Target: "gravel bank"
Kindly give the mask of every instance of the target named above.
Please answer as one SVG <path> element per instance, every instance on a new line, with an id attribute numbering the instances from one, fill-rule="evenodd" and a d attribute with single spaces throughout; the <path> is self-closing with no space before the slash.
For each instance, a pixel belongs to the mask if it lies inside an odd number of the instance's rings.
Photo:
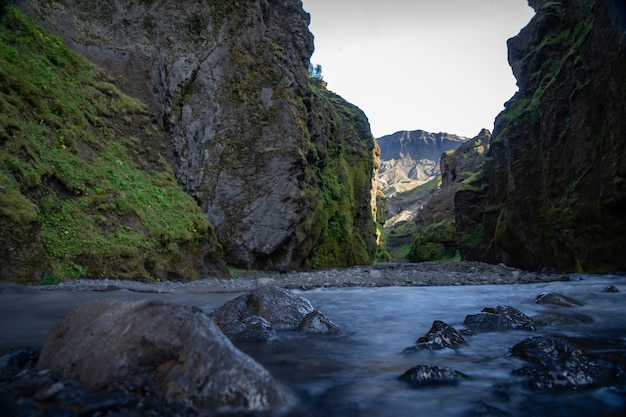
<path id="1" fill-rule="evenodd" d="M 276 285 L 283 288 L 306 290 L 323 287 L 371 287 L 394 286 L 435 286 L 534 283 L 570 279 L 565 275 L 538 273 L 524 271 L 502 265 L 493 265 L 474 262 L 452 261 L 448 262 L 402 263 L 385 263 L 369 266 L 360 266 L 342 269 L 332 269 L 309 272 L 275 273 L 263 271 L 257 272 L 251 271 L 235 272 L 233 279 L 219 279 L 213 278 L 190 282 L 169 282 L 145 283 L 117 280 L 74 280 L 51 286 L 41 286 L 36 288 L 46 290 L 107 291 L 122 289 L 140 292 L 183 293 L 245 292 L 263 285 Z"/>

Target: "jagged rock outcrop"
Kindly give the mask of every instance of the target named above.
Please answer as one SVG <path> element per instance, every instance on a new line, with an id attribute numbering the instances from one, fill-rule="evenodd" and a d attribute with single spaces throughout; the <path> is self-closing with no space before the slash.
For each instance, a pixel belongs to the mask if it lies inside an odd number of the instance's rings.
<path id="1" fill-rule="evenodd" d="M 425 336 L 418 338 L 415 345 L 404 349 L 403 353 L 407 353 L 418 352 L 426 350 L 431 350 L 456 349 L 467 343 L 466 342 L 462 335 L 452 326 L 440 320 L 435 320 L 431 328 Z"/>
<path id="2" fill-rule="evenodd" d="M 417 229 L 413 234 L 411 248 L 408 258 L 413 261 L 430 261 L 453 257 L 459 248 L 459 240 L 466 241 L 474 236 L 457 235 L 457 222 L 465 222 L 464 218 L 460 217 L 455 209 L 455 199 L 466 190 L 474 192 L 478 191 L 474 184 L 476 173 L 484 161 L 491 137 L 491 133 L 484 128 L 477 136 L 465 142 L 453 151 L 444 152 L 441 156 L 441 172 L 442 182 L 440 187 L 432 195 L 422 209 L 418 211 L 415 220 Z"/>
<path id="3" fill-rule="evenodd" d="M 108 2 L 64 0 L 55 2 L 31 0 L 19 2 L 22 7 L 60 33 L 69 44 L 112 74 L 120 88 L 147 103 L 151 119 L 169 138 L 171 142 L 154 144 L 167 151 L 177 170 L 177 178 L 202 207 L 213 225 L 228 262 L 241 267 L 276 269 L 340 266 L 372 262 L 376 250 L 375 209 L 372 194 L 375 168 L 375 144 L 366 118 L 361 111 L 321 88 L 310 88 L 308 76 L 308 63 L 313 50 L 313 39 L 308 30 L 309 16 L 303 10 L 300 0 L 256 0 L 251 2 L 189 1 L 183 5 L 166 1 L 128 2 L 117 0 Z"/>
<path id="4" fill-rule="evenodd" d="M 462 215 L 470 221 L 456 223 L 462 233 L 480 232 L 473 250 L 461 251 L 466 259 L 479 260 L 535 270 L 551 267 L 561 271 L 597 272 L 626 269 L 626 259 L 623 255 L 626 232 L 626 143 L 623 139 L 626 134 L 626 99 L 623 92 L 626 88 L 626 12 L 622 3 L 616 0 L 566 0 L 560 1 L 529 1 L 537 14 L 518 36 L 509 40 L 509 58 L 519 89 L 496 120 L 490 151 L 476 193 L 456 199 L 457 218 Z"/>

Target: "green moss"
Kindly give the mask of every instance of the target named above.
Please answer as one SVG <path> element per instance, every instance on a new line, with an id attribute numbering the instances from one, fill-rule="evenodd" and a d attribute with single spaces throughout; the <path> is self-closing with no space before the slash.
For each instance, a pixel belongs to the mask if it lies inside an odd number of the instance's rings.
<path id="1" fill-rule="evenodd" d="M 0 197 L 12 201 L 13 207 L 8 209 L 0 202 L 4 214 L 27 221 L 35 217 L 41 222 L 45 248 L 53 263 L 50 274 L 58 277 L 97 276 L 136 278 L 146 279 L 150 277 L 145 265 L 157 259 L 159 263 L 184 245 L 199 247 L 209 242 L 213 229 L 195 202 L 179 186 L 170 167 L 161 156 L 156 162 L 139 136 L 152 129 L 148 124 L 145 105 L 119 92 L 97 68 L 65 47 L 60 39 L 40 29 L 14 8 L 10 8 L 0 31 L 0 175 L 8 191 Z"/>
<path id="2" fill-rule="evenodd" d="M 474 227 L 470 234 L 465 234 L 460 237 L 460 243 L 471 250 L 478 248 L 482 242 L 483 224 L 479 224 Z"/>
<path id="3" fill-rule="evenodd" d="M 459 175 L 465 177 L 461 182 L 461 186 L 459 187 L 459 191 L 466 191 L 483 192 L 488 186 L 487 181 L 486 183 L 483 168 L 475 172 L 464 172 Z"/>
<path id="4" fill-rule="evenodd" d="M 375 240 L 376 228 L 371 208 L 362 206 L 364 201 L 369 201 L 371 196 L 371 176 L 374 175 L 373 137 L 364 135 L 364 131 L 359 129 L 359 123 L 364 123 L 364 116 L 360 110 L 324 88 L 314 86 L 310 104 L 313 113 L 312 117 L 320 121 L 322 138 L 318 141 L 311 141 L 307 158 L 312 164 L 311 176 L 309 180 L 318 185 L 319 191 L 311 190 L 313 200 L 317 201 L 315 213 L 312 218 L 316 219 L 312 234 L 317 237 L 310 260 L 311 266 L 315 268 L 341 267 L 374 262 L 376 254 Z"/>
<path id="5" fill-rule="evenodd" d="M 23 226 L 37 221 L 38 217 L 38 210 L 36 206 L 16 189 L 16 184 L 0 172 L 0 184 L 3 188 L 0 192 L 0 215 L 8 217 L 14 224 Z"/>
<path id="6" fill-rule="evenodd" d="M 393 197 L 394 201 L 414 201 L 422 198 L 437 188 L 441 182 L 441 176 L 439 175 L 431 180 L 423 184 L 409 190 L 401 192 L 396 193 Z"/>
<path id="7" fill-rule="evenodd" d="M 456 242 L 456 231 L 455 220 L 452 218 L 448 218 L 435 223 L 429 224 L 418 229 L 413 238 L 410 251 L 407 257 L 410 261 L 418 262 L 453 259 L 458 256 L 458 252 Z"/>

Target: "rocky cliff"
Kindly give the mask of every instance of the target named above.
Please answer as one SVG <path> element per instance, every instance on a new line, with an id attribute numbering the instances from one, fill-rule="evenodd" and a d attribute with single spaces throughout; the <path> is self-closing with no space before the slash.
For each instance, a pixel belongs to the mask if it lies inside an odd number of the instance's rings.
<path id="1" fill-rule="evenodd" d="M 554 268 L 563 271 L 599 272 L 625 269 L 626 203 L 626 97 L 626 9 L 620 0 L 581 0 L 529 1 L 537 13 L 526 28 L 508 42 L 510 63 L 518 82 L 519 90 L 496 120 L 490 151 L 483 171 L 477 173 L 475 193 L 457 197 L 456 214 L 466 216 L 465 226 L 459 225 L 461 233 L 478 235 L 472 245 L 466 245 L 468 258 L 501 263 L 528 269 Z"/>
<path id="2" fill-rule="evenodd" d="M 459 147 L 468 138 L 446 133 L 432 133 L 419 130 L 414 131 L 400 131 L 377 139 L 381 152 L 381 165 L 378 172 L 381 190 L 385 198 L 379 205 L 384 205 L 386 209 L 386 216 L 384 226 L 387 248 L 393 258 L 400 259 L 404 258 L 409 249 L 415 227 L 414 220 L 416 214 L 431 197 L 439 182 L 440 167 L 439 162 L 442 154 Z"/>
<path id="3" fill-rule="evenodd" d="M 197 204 L 178 184 L 171 166 L 166 162 L 161 148 L 152 144 L 163 140 L 162 133 L 151 124 L 144 104 L 120 92 L 105 73 L 66 47 L 60 39 L 41 29 L 12 6 L 0 20 L 0 199 L 0 279 L 28 283 L 52 283 L 64 278 L 81 276 L 138 279 L 166 279 L 187 280 L 209 275 L 227 275 L 227 269 L 212 227 Z"/>
<path id="4" fill-rule="evenodd" d="M 363 112 L 321 87 L 311 87 L 308 72 L 309 58 L 313 50 L 313 39 L 307 28 L 309 19 L 299 0 L 235 2 L 221 0 L 187 2 L 183 5 L 164 1 L 60 1 L 20 0 L 15 4 L 38 22 L 59 35 L 72 48 L 103 68 L 109 83 L 145 103 L 143 116 L 153 134 L 136 138 L 141 148 L 158 156 L 163 163 L 173 166 L 177 180 L 200 206 L 211 223 L 228 264 L 246 268 L 281 269 L 352 265 L 372 262 L 376 252 L 375 195 L 376 145 Z"/>
<path id="5" fill-rule="evenodd" d="M 480 191 L 474 184 L 477 174 L 485 160 L 492 134 L 484 128 L 477 136 L 461 144 L 457 149 L 445 152 L 441 156 L 440 164 L 441 168 L 441 186 L 435 190 L 421 209 L 415 214 L 415 230 L 412 236 L 412 241 L 408 259 L 416 262 L 449 259 L 456 257 L 460 247 L 463 247 L 469 236 L 457 236 L 457 223 L 464 225 L 464 217 L 456 214 L 457 196 L 465 192 L 476 193 Z"/>

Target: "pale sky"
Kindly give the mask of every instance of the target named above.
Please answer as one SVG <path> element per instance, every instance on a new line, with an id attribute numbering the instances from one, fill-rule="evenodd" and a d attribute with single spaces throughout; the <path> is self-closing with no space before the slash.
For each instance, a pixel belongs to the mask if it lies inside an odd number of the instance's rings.
<path id="1" fill-rule="evenodd" d="M 525 0 L 303 0 L 304 8 L 311 16 L 310 30 L 315 38 L 315 52 L 310 62 L 323 66 L 322 75 L 329 89 L 362 109 L 368 117 L 374 136 L 379 137 L 402 130 L 423 130 L 435 133 L 444 132 L 470 137 L 476 136 L 483 127 L 493 131 L 493 122 L 503 105 L 518 90 L 508 62 L 506 41 L 517 34 L 527 24 L 534 13 Z"/>

